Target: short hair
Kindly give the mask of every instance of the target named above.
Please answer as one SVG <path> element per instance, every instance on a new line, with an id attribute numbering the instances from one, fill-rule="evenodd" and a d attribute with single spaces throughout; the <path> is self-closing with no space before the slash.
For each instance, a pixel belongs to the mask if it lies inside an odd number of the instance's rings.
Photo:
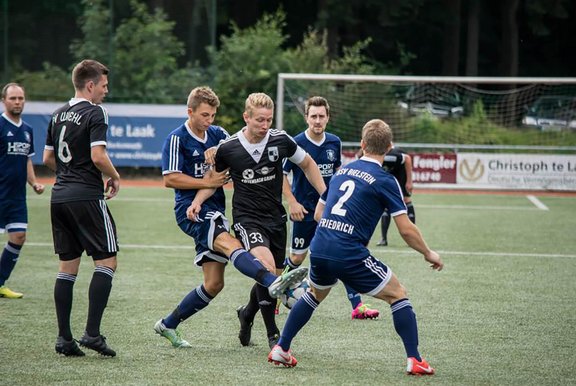
<path id="1" fill-rule="evenodd" d="M 220 104 L 220 101 L 218 97 L 215 93 L 210 87 L 206 86 L 200 86 L 191 90 L 187 100 L 187 107 L 192 109 L 194 111 L 201 105 L 199 104 L 205 103 L 213 107 L 219 108 Z"/>
<path id="2" fill-rule="evenodd" d="M 382 120 L 378 119 L 374 119 L 367 122 L 362 129 L 362 140 L 365 146 L 364 151 L 367 153 L 378 155 L 384 155 L 392 143 L 392 138 L 393 136 L 392 131 L 388 124 Z"/>
<path id="3" fill-rule="evenodd" d="M 318 96 L 313 96 L 308 99 L 305 103 L 305 116 L 308 116 L 308 114 L 310 106 L 323 107 L 321 106 L 325 107 L 327 115 L 329 116 L 330 114 L 330 107 L 328 102 L 324 97 Z"/>
<path id="4" fill-rule="evenodd" d="M 7 84 L 2 88 L 1 95 L 1 99 L 3 100 L 6 98 L 8 90 L 11 87 L 19 87 L 24 92 L 25 92 L 24 87 L 17 83 L 13 82 Z"/>
<path id="5" fill-rule="evenodd" d="M 74 68 L 72 72 L 72 80 L 75 90 L 81 90 L 85 87 L 87 82 L 92 81 L 96 84 L 100 81 L 103 75 L 108 75 L 109 69 L 105 66 L 99 62 L 91 59 L 86 59 L 77 64 Z"/>
<path id="6" fill-rule="evenodd" d="M 245 102 L 245 112 L 250 116 L 252 116 L 253 111 L 258 108 L 264 108 L 274 110 L 274 103 L 271 97 L 264 93 L 251 93 L 247 98 Z"/>

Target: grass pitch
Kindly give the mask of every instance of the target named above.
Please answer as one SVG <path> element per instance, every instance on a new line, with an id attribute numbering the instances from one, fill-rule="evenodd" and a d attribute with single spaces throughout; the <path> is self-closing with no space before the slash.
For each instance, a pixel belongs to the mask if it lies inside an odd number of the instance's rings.
<path id="1" fill-rule="evenodd" d="M 337 286 L 293 342 L 293 351 L 300 363 L 293 369 L 277 368 L 266 362 L 268 348 L 264 327 L 259 315 L 255 322 L 251 347 L 240 347 L 235 307 L 246 302 L 252 282 L 230 266 L 227 270 L 225 289 L 206 309 L 180 325 L 181 333 L 194 347 L 187 350 L 174 349 L 152 330 L 154 323 L 173 309 L 183 296 L 203 281 L 200 271 L 193 266 L 194 244 L 175 224 L 171 190 L 162 188 L 125 188 L 109 203 L 119 231 L 119 266 L 101 330 L 119 356 L 105 359 L 88 350 L 86 358 L 62 358 L 53 351 L 57 330 L 52 292 L 58 264 L 52 249 L 49 219 L 49 191 L 42 196 L 29 195 L 29 237 L 8 286 L 26 295 L 20 300 L 0 299 L 0 383 L 7 385 L 69 384 L 74 385 L 146 385 L 199 384 L 288 385 L 380 384 L 489 385 L 560 385 L 575 384 L 576 314 L 576 197 L 536 197 L 548 210 L 540 209 L 525 196 L 490 195 L 416 194 L 414 198 L 418 224 L 430 246 L 440 252 L 446 264 L 444 272 L 432 272 L 419 254 L 406 247 L 391 225 L 388 247 L 375 247 L 380 236 L 378 229 L 370 245 L 373 254 L 388 264 L 407 288 L 419 322 L 421 352 L 438 371 L 430 378 L 406 377 L 403 346 L 393 327 L 388 306 L 379 300 L 364 298 L 382 313 L 377 321 L 352 321 L 343 286 Z M 87 310 L 87 288 L 93 271 L 91 260 L 84 255 L 76 286 L 73 310 L 73 332 L 78 339 L 83 331 Z M 283 307 L 277 321 L 283 326 L 288 310 Z"/>

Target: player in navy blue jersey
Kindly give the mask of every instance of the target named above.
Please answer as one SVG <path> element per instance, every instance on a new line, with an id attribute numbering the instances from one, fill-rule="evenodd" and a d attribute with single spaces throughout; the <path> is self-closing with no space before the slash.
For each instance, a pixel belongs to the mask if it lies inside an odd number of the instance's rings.
<path id="1" fill-rule="evenodd" d="M 224 274 L 226 265 L 229 259 L 239 271 L 252 278 L 265 287 L 272 297 L 276 297 L 289 286 L 301 281 L 307 275 L 307 269 L 277 277 L 275 273 L 269 272 L 256 257 L 247 252 L 238 240 L 230 235 L 228 221 L 225 216 L 225 195 L 222 187 L 228 179 L 228 170 L 217 172 L 210 169 L 206 162 L 206 155 L 210 156 L 213 149 L 230 136 L 222 127 L 212 125 L 220 103 L 216 94 L 208 87 L 195 87 L 189 94 L 187 105 L 188 119 L 179 127 L 170 133 L 164 143 L 162 157 L 163 178 L 166 187 L 175 189 L 175 209 L 176 222 L 182 231 L 194 239 L 196 246 L 195 264 L 203 270 L 204 282 L 192 290 L 170 314 L 156 322 L 154 331 L 169 340 L 174 348 L 189 348 L 191 344 L 182 338 L 177 328 L 180 323 L 205 308 L 224 287 Z M 202 206 L 200 211 L 193 213 L 188 217 L 187 212 L 198 191 L 203 188 L 208 189 L 214 188 L 215 192 Z"/>
<path id="2" fill-rule="evenodd" d="M 12 299 L 22 298 L 22 293 L 13 291 L 5 286 L 18 260 L 22 248 L 25 242 L 28 222 L 26 198 L 26 182 L 30 185 L 37 194 L 43 193 L 45 186 L 37 182 L 31 158 L 34 154 L 33 129 L 25 122 L 21 118 L 25 102 L 25 93 L 23 87 L 15 83 L 8 83 L 2 88 L 1 97 L 4 107 L 4 111 L 0 117 L 0 233 L 8 232 L 8 242 L 4 247 L 0 256 L 0 297 Z"/>
<path id="3" fill-rule="evenodd" d="M 95 267 L 88 293 L 88 315 L 84 334 L 79 341 L 80 345 L 93 350 L 105 356 L 115 356 L 116 352 L 107 345 L 105 337 L 99 332 L 102 318 L 108 302 L 117 265 L 118 242 L 115 223 L 105 200 L 116 196 L 120 187 L 120 176 L 106 152 L 108 121 L 108 113 L 101 104 L 108 91 L 108 68 L 95 60 L 83 60 L 74 67 L 71 78 L 76 92 L 72 99 L 53 113 L 49 125 L 43 157 L 44 164 L 56 173 L 56 181 L 52 189 L 50 209 L 55 254 L 59 254 L 59 268 L 54 289 L 54 295 L 58 325 L 58 335 L 55 347 L 56 352 L 68 356 L 85 356 L 84 352 L 78 347 L 71 331 L 70 320 L 73 298 L 73 289 L 79 269 L 81 256 L 84 252 L 93 259 Z M 108 177 L 104 185 L 102 178 L 103 174 Z"/>
<path id="4" fill-rule="evenodd" d="M 286 269 L 292 269 L 300 266 L 306 257 L 311 240 L 315 232 L 317 223 L 314 219 L 314 210 L 320 196 L 308 181 L 301 169 L 296 167 L 290 160 L 284 160 L 284 179 L 283 192 L 288 202 L 290 218 L 292 222 L 290 256 L 286 258 Z M 325 98 L 318 96 L 313 96 L 306 101 L 304 108 L 305 119 L 308 126 L 306 130 L 294 137 L 295 142 L 306 151 L 316 162 L 326 185 L 334 174 L 341 166 L 341 139 L 335 135 L 325 131 L 330 117 L 330 106 Z M 350 287 L 345 286 L 348 298 L 352 306 L 352 319 L 376 319 L 380 312 L 363 303 L 360 295 Z M 289 181 L 287 176 L 292 172 L 292 185 Z"/>
<path id="5" fill-rule="evenodd" d="M 325 191 L 325 185 L 315 162 L 285 131 L 270 129 L 274 112 L 274 103 L 268 95 L 261 93 L 252 93 L 246 100 L 243 118 L 247 125 L 220 145 L 215 156 L 215 167 L 218 172 L 229 170 L 234 186 L 232 207 L 235 234 L 247 250 L 259 259 L 270 272 L 282 273 L 286 247 L 286 227 L 287 215 L 282 202 L 283 175 L 282 164 L 284 158 L 288 158 L 302 169 L 313 187 L 319 192 Z M 242 345 L 250 345 L 252 324 L 256 313 L 260 310 L 267 330 L 268 344 L 272 347 L 276 344 L 279 334 L 274 315 L 276 301 L 261 284 L 255 284 L 252 288 L 248 304 L 237 309 L 240 326 L 239 338 Z M 203 201 L 211 192 L 203 189 L 193 203 L 193 214 L 197 213 Z"/>
<path id="6" fill-rule="evenodd" d="M 422 254 L 433 270 L 443 269 L 443 263 L 439 255 L 428 247 L 419 230 L 408 218 L 400 187 L 396 179 L 382 169 L 384 154 L 391 148 L 392 132 L 385 122 L 376 119 L 367 122 L 362 131 L 361 146 L 364 152 L 364 156 L 340 169 L 333 177 L 326 192 L 322 195 L 314 213 L 319 225 L 311 244 L 310 269 L 310 290 L 299 299 L 290 312 L 278 343 L 268 355 L 268 361 L 290 367 L 296 366 L 297 360 L 293 357 L 290 348 L 293 339 L 299 331 L 310 319 L 315 310 L 339 280 L 358 291 L 383 300 L 390 304 L 394 326 L 404 345 L 407 356 L 407 373 L 417 375 L 434 375 L 434 370 L 420 355 L 418 348 L 418 332 L 416 318 L 405 289 L 389 267 L 371 255 L 367 247 L 383 211 L 388 209 L 401 235 L 408 245 Z"/>

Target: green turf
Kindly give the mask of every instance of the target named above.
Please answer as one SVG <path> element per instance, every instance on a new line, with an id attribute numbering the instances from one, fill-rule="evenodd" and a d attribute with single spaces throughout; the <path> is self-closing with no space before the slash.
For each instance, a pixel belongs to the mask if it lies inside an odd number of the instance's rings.
<path id="1" fill-rule="evenodd" d="M 246 302 L 251 281 L 229 266 L 224 290 L 206 309 L 181 325 L 181 332 L 194 348 L 177 351 L 151 330 L 156 320 L 166 315 L 188 291 L 201 283 L 201 272 L 192 266 L 193 244 L 175 224 L 170 190 L 159 188 L 123 188 L 118 198 L 109 202 L 118 227 L 121 246 L 119 265 L 102 329 L 118 356 L 112 359 L 101 358 L 91 351 L 83 358 L 61 358 L 53 351 L 57 332 L 52 293 L 58 262 L 52 252 L 49 219 L 49 192 L 44 196 L 30 196 L 28 241 L 8 285 L 26 294 L 22 300 L 0 299 L 0 385 L 87 384 L 109 385 L 234 384 L 332 385 L 336 384 L 533 385 L 575 385 L 576 311 L 576 198 L 538 197 L 550 210 L 539 210 L 525 196 L 418 194 L 414 197 L 417 221 L 431 247 L 441 252 L 447 266 L 443 272 L 432 272 L 418 255 L 403 244 L 392 224 L 388 247 L 375 247 L 379 230 L 371 242 L 373 253 L 391 266 L 408 290 L 419 320 L 421 352 L 438 371 L 431 379 L 406 377 L 404 351 L 392 325 L 388 306 L 380 301 L 365 299 L 383 312 L 378 321 L 352 321 L 343 286 L 337 286 L 292 344 L 299 363 L 295 369 L 276 368 L 266 362 L 268 347 L 261 318 L 256 319 L 253 335 L 254 347 L 240 347 L 235 307 Z M 82 334 L 87 311 L 87 288 L 92 272 L 92 262 L 84 256 L 76 286 L 73 313 L 73 331 L 77 338 Z M 288 311 L 282 307 L 278 321 L 282 327 Z"/>

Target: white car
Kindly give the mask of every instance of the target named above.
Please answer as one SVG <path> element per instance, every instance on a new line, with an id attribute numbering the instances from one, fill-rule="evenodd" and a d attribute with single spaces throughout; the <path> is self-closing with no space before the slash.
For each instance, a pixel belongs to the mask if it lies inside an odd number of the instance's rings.
<path id="1" fill-rule="evenodd" d="M 545 96 L 539 98 L 528 110 L 527 114 L 522 118 L 522 124 L 526 127 L 532 127 L 537 128 L 543 131 L 559 131 L 569 129 L 576 130 L 576 97 L 568 96 Z"/>

